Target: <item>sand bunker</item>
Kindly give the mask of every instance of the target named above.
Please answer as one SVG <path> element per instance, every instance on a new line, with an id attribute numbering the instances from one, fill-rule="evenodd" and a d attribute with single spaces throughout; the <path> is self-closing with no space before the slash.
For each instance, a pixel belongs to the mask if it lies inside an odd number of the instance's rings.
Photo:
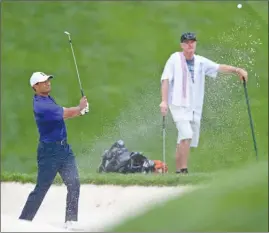
<path id="1" fill-rule="evenodd" d="M 137 186 L 125 187 L 109 185 L 95 186 L 97 185 L 82 185 L 79 206 L 79 221 L 77 225 L 79 231 L 97 231 L 101 232 L 133 215 L 142 213 L 153 205 L 160 204 L 191 189 L 187 186 L 179 187 L 145 187 Z M 1 232 L 21 232 L 25 231 L 32 232 L 44 231 L 51 232 L 62 232 L 66 229 L 63 228 L 65 210 L 66 190 L 65 186 L 52 186 L 48 192 L 34 220 L 29 222 L 18 220 L 18 218 L 28 195 L 30 191 L 34 188 L 34 184 L 5 183 L 1 183 Z"/>

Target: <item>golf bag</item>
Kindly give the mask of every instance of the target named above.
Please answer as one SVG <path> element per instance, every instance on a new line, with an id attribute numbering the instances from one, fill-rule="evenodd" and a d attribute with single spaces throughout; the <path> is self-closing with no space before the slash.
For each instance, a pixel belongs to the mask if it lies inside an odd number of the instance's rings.
<path id="1" fill-rule="evenodd" d="M 143 173 L 160 172 L 159 168 L 160 164 L 163 165 L 165 172 L 169 169 L 161 161 L 155 160 L 150 160 L 140 152 L 131 152 L 126 148 L 123 140 L 119 140 L 113 144 L 109 149 L 104 151 L 103 155 L 101 157 L 101 162 L 98 168 L 98 173 L 121 173 L 125 174 L 130 173 Z"/>

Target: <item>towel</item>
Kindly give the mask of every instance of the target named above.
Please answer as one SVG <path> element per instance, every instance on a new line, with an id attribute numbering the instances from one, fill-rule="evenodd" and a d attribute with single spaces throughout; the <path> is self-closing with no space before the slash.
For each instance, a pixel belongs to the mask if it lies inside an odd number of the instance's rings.
<path id="1" fill-rule="evenodd" d="M 166 63 L 161 77 L 161 81 L 167 79 L 169 80 L 168 100 L 168 104 L 183 107 L 189 108 L 196 111 L 198 114 L 202 114 L 202 110 L 204 97 L 205 75 L 211 77 L 215 79 L 217 76 L 219 64 L 208 59 L 200 55 L 194 54 L 194 78 L 195 82 L 193 84 L 191 78 L 191 74 L 188 69 L 187 63 L 185 57 L 182 52 L 177 51 L 170 55 Z"/>
<path id="2" fill-rule="evenodd" d="M 191 99 L 190 101 L 191 95 L 190 89 L 191 81 L 191 74 L 188 69 L 185 56 L 184 56 L 182 52 L 177 52 L 179 53 L 175 53 L 176 57 L 173 58 L 174 62 L 172 78 L 173 81 L 170 86 L 170 93 L 171 91 L 170 97 L 170 101 L 173 105 L 185 107 L 190 107 L 191 103 Z"/>

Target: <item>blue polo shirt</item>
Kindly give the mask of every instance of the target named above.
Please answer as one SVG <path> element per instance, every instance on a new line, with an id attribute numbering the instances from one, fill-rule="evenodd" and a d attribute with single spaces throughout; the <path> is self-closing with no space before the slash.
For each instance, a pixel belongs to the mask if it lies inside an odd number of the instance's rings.
<path id="1" fill-rule="evenodd" d="M 34 95 L 33 100 L 33 109 L 35 118 L 39 133 L 39 140 L 43 142 L 51 142 L 60 141 L 68 138 L 67 137 L 66 126 L 63 117 L 63 107 L 60 106 L 56 104 L 55 100 L 50 96 L 45 97 L 45 96 Z"/>

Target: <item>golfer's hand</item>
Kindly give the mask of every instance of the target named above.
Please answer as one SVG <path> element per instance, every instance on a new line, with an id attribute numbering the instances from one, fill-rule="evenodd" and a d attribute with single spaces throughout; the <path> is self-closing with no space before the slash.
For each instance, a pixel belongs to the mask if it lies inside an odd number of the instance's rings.
<path id="1" fill-rule="evenodd" d="M 89 105 L 87 101 L 87 105 L 85 109 L 85 113 L 88 113 L 89 111 Z"/>
<path id="2" fill-rule="evenodd" d="M 81 114 L 82 115 L 84 115 L 86 111 L 86 108 L 88 104 L 87 98 L 85 96 L 81 98 L 80 101 L 79 106 Z"/>
<path id="3" fill-rule="evenodd" d="M 240 78 L 243 82 L 244 79 L 247 83 L 248 79 L 248 75 L 247 71 L 243 70 L 245 69 L 237 68 L 237 73 Z"/>
<path id="4" fill-rule="evenodd" d="M 83 109 L 80 111 L 81 115 L 83 115 L 89 112 L 89 105 L 87 102 L 87 106 Z"/>
<path id="5" fill-rule="evenodd" d="M 162 101 L 160 105 L 160 108 L 162 116 L 166 116 L 168 111 L 168 105 L 166 101 Z"/>

